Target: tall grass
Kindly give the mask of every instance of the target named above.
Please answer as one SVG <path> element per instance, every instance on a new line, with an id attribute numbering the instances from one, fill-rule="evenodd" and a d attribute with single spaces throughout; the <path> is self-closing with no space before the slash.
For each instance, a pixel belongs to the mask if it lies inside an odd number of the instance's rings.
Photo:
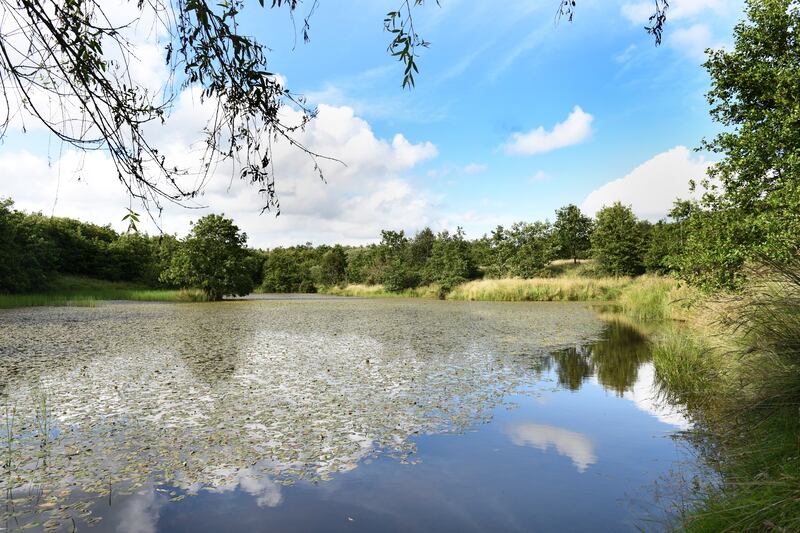
<path id="1" fill-rule="evenodd" d="M 651 351 L 657 380 L 662 394 L 670 403 L 680 403 L 692 408 L 701 407 L 709 396 L 715 392 L 715 385 L 719 384 L 719 365 L 710 347 L 693 332 L 685 328 L 677 328 L 673 327 L 657 335 L 653 342 Z"/>
<path id="2" fill-rule="evenodd" d="M 618 278 L 610 277 L 603 278 L 545 278 L 523 279 L 495 279 L 471 281 L 456 287 L 447 295 L 448 299 L 458 300 L 495 301 L 607 301 L 616 300 L 621 294 L 623 289 L 632 282 L 631 278 L 622 277 Z"/>
<path id="3" fill-rule="evenodd" d="M 600 278 L 605 277 L 595 261 L 591 259 L 580 259 L 576 262 L 570 259 L 563 260 L 555 260 L 549 263 L 542 271 L 542 277 L 562 277 L 585 278 Z"/>
<path id="4" fill-rule="evenodd" d="M 666 385 L 665 389 L 685 403 L 696 422 L 695 441 L 707 462 L 719 473 L 720 485 L 710 490 L 701 490 L 684 518 L 683 527 L 689 531 L 800 531 L 800 260 L 785 264 L 771 264 L 750 276 L 751 284 L 743 293 L 733 298 L 728 297 L 716 311 L 718 337 L 684 331 L 657 340 L 654 349 L 655 374 Z"/>
<path id="5" fill-rule="evenodd" d="M 334 286 L 323 288 L 320 292 L 324 294 L 339 296 L 344 296 L 368 298 L 403 297 L 432 298 L 437 298 L 439 294 L 439 287 L 435 285 L 422 286 L 397 292 L 387 291 L 383 285 L 349 284 L 343 287 Z"/>
<path id="6" fill-rule="evenodd" d="M 619 298 L 619 303 L 624 313 L 635 319 L 644 321 L 663 320 L 669 318 L 671 314 L 671 308 L 669 294 L 676 284 L 671 278 L 651 276 L 641 276 L 635 283 L 625 287 Z"/>
<path id="7" fill-rule="evenodd" d="M 208 300 L 203 292 L 195 289 L 165 290 L 149 289 L 133 284 L 121 282 L 115 282 L 70 276 L 66 276 L 55 279 L 47 291 L 25 294 L 0 294 L 0 308 L 8 308 L 42 306 L 63 306 L 94 307 L 98 301 L 109 300 L 152 301 L 192 302 Z"/>

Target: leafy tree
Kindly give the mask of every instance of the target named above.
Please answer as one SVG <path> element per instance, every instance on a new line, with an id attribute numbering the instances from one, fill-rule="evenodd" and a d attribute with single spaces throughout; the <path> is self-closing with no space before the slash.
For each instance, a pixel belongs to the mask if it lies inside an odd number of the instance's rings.
<path id="1" fill-rule="evenodd" d="M 173 256 L 180 245 L 179 241 L 175 235 L 164 234 L 157 236 L 149 236 L 151 258 L 143 275 L 140 280 L 149 287 L 164 286 L 174 287 L 175 286 L 160 279 L 161 273 L 169 267 Z"/>
<path id="2" fill-rule="evenodd" d="M 420 269 L 424 267 L 429 257 L 431 256 L 436 237 L 432 230 L 428 226 L 417 233 L 414 238 L 410 243 L 410 260 L 414 268 Z"/>
<path id="3" fill-rule="evenodd" d="M 308 242 L 306 245 L 274 249 L 266 253 L 263 265 L 263 281 L 260 289 L 266 292 L 288 293 L 297 292 L 316 292 L 318 283 L 322 283 L 323 273 L 322 261 L 325 254 L 332 250 L 327 247 L 315 248 Z"/>
<path id="4" fill-rule="evenodd" d="M 347 261 L 345 252 L 343 246 L 336 245 L 322 256 L 321 265 L 321 280 L 324 285 L 335 285 L 344 282 L 346 278 Z"/>
<path id="5" fill-rule="evenodd" d="M 673 224 L 661 220 L 651 227 L 645 247 L 643 258 L 643 265 L 648 272 L 654 272 L 662 274 L 668 273 L 671 269 L 670 259 L 679 251 L 676 247 L 677 242 L 676 235 L 678 228 Z"/>
<path id="6" fill-rule="evenodd" d="M 377 254 L 377 247 L 373 245 L 372 246 L 359 248 L 352 248 L 346 251 L 347 262 L 346 273 L 347 282 L 361 284 L 374 284 L 378 283 L 378 278 L 375 267 Z"/>
<path id="7" fill-rule="evenodd" d="M 559 248 L 560 258 L 572 258 L 576 264 L 578 258 L 583 257 L 589 252 L 591 245 L 592 219 L 584 215 L 577 206 L 570 204 L 556 210 L 556 219 L 553 225 L 554 237 Z"/>
<path id="8" fill-rule="evenodd" d="M 2 250 L 2 260 L 0 260 L 0 292 L 23 292 L 43 287 L 46 283 L 47 278 L 55 266 L 53 259 L 54 252 L 52 244 L 41 233 L 36 225 L 31 223 L 23 213 L 13 210 L 13 201 L 9 199 L 0 199 L 0 250 Z"/>
<path id="9" fill-rule="evenodd" d="M 507 262 L 507 275 L 524 278 L 535 277 L 554 257 L 551 235 L 551 227 L 549 222 L 537 222 L 530 223 L 519 222 L 512 225 L 510 229 L 506 231 L 505 245 L 511 249 Z"/>
<path id="10" fill-rule="evenodd" d="M 477 269 L 474 264 L 469 244 L 465 238 L 463 230 L 460 226 L 452 235 L 446 230 L 438 234 L 425 269 L 425 278 L 440 285 L 443 292 L 447 292 L 457 285 L 477 276 Z"/>
<path id="11" fill-rule="evenodd" d="M 128 281 L 143 280 L 151 269 L 151 264 L 154 260 L 153 243 L 146 236 L 136 233 L 122 234 L 107 246 L 109 260 L 104 273 L 101 277 L 112 280 L 123 280 Z"/>
<path id="12" fill-rule="evenodd" d="M 190 235 L 183 241 L 173 257 L 169 267 L 162 275 L 164 279 L 185 287 L 194 287 L 202 289 L 211 301 L 221 300 L 225 295 L 246 295 L 253 290 L 253 281 L 249 270 L 248 253 L 245 247 L 247 236 L 230 220 L 221 215 L 210 214 L 192 224 Z"/>
<path id="13" fill-rule="evenodd" d="M 494 278 L 510 277 L 508 276 L 527 278 L 536 276 L 554 257 L 551 234 L 551 225 L 546 222 L 537 222 L 531 223 L 517 222 L 507 229 L 502 226 L 497 226 L 486 240 L 488 249 L 485 273 Z"/>
<path id="14" fill-rule="evenodd" d="M 794 0 L 748 0 L 746 4 L 747 19 L 735 27 L 733 48 L 711 51 L 705 65 L 713 85 L 708 95 L 712 118 L 726 128 L 713 139 L 704 141 L 702 147 L 723 156 L 709 171 L 709 179 L 704 181 L 707 191 L 701 203 L 704 213 L 695 212 L 690 218 L 686 252 L 681 259 L 681 275 L 706 287 L 735 287 L 741 278 L 741 267 L 750 260 L 764 257 L 772 261 L 785 261 L 796 252 L 800 243 L 800 93 L 800 40 L 800 9 Z"/>
<path id="15" fill-rule="evenodd" d="M 514 250 L 512 245 L 508 240 L 507 232 L 502 225 L 498 225 L 486 239 L 486 244 L 488 249 L 485 253 L 485 274 L 493 278 L 502 278 L 509 275 L 511 258 L 514 254 Z"/>
<path id="16" fill-rule="evenodd" d="M 593 254 L 600 268 L 609 274 L 617 276 L 624 275 L 636 275 L 643 272 L 642 256 L 643 252 L 643 239 L 640 226 L 631 208 L 617 202 L 610 206 L 606 206 L 597 213 L 595 229 L 591 238 Z"/>

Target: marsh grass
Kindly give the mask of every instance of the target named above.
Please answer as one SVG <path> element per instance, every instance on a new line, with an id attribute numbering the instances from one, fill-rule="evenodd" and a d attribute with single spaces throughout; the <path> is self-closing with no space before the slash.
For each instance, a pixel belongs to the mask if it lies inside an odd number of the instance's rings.
<path id="1" fill-rule="evenodd" d="M 564 278 L 502 279 L 491 279 L 471 281 L 456 287 L 447 295 L 447 299 L 458 300 L 491 301 L 612 301 L 619 297 L 623 289 L 632 282 L 631 278 L 624 277 L 586 278 L 562 277 Z"/>
<path id="2" fill-rule="evenodd" d="M 711 308 L 716 320 L 717 335 L 709 335 L 707 329 L 677 330 L 656 340 L 653 352 L 657 378 L 664 384 L 663 390 L 685 404 L 697 427 L 695 437 L 704 459 L 719 475 L 720 484 L 712 490 L 700 490 L 684 518 L 683 527 L 689 531 L 800 531 L 800 259 L 786 264 L 769 264 L 750 275 L 751 283 L 742 294 L 721 298 L 721 302 Z"/>
<path id="3" fill-rule="evenodd" d="M 662 396 L 672 403 L 681 403 L 692 409 L 703 405 L 719 384 L 719 366 L 710 347 L 693 333 L 685 328 L 672 327 L 656 336 L 652 344 L 652 353 L 657 382 Z"/>
<path id="4" fill-rule="evenodd" d="M 81 277 L 66 276 L 57 278 L 45 291 L 27 294 L 0 294 L 0 309 L 7 308 L 46 306 L 94 307 L 98 301 L 111 300 L 190 302 L 207 301 L 205 294 L 201 291 L 193 289 L 163 290 L 145 288 L 134 284 L 91 279 Z"/>
<path id="5" fill-rule="evenodd" d="M 580 259 L 576 262 L 570 259 L 563 259 L 550 262 L 542 271 L 544 277 L 559 277 L 582 278 L 602 278 L 604 276 L 594 260 L 590 259 Z"/>
<path id="6" fill-rule="evenodd" d="M 320 292 L 324 294 L 339 296 L 344 296 L 368 298 L 414 297 L 419 298 L 437 298 L 440 292 L 438 285 L 428 285 L 396 292 L 386 290 L 383 285 L 349 284 L 343 287 L 333 286 L 324 288 Z"/>

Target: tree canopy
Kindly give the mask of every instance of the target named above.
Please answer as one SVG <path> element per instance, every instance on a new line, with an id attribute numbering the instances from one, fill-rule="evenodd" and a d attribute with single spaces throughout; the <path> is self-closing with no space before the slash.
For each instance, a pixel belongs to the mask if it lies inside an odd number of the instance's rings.
<path id="1" fill-rule="evenodd" d="M 708 94 L 712 118 L 725 128 L 717 136 L 703 142 L 702 147 L 723 156 L 709 171 L 709 179 L 705 180 L 707 192 L 688 218 L 685 248 L 676 260 L 682 276 L 697 284 L 711 288 L 737 286 L 743 278 L 742 267 L 750 261 L 785 261 L 797 253 L 800 246 L 800 116 L 800 46 L 797 37 L 800 27 L 800 6 L 796 0 L 748 0 L 746 6 L 747 18 L 735 27 L 733 48 L 710 51 L 705 67 L 711 77 L 712 87 Z"/>
<path id="2" fill-rule="evenodd" d="M 181 244 L 173 256 L 168 269 L 162 273 L 162 279 L 184 287 L 201 288 L 212 301 L 221 300 L 224 295 L 245 296 L 253 290 L 252 266 L 249 261 L 249 255 L 245 245 L 248 237 L 230 220 L 221 215 L 212 214 L 204 217 L 194 223 L 190 234 Z"/>
<path id="3" fill-rule="evenodd" d="M 591 237 L 592 248 L 594 256 L 602 270 L 612 275 L 635 275 L 643 272 L 642 256 L 644 241 L 640 226 L 631 208 L 616 201 L 613 205 L 602 208 L 597 214 L 595 229 Z"/>
<path id="4" fill-rule="evenodd" d="M 562 256 L 572 258 L 574 262 L 589 251 L 591 245 L 590 238 L 592 230 L 592 220 L 583 214 L 577 206 L 571 204 L 561 208 L 556 211 L 556 219 L 554 225 L 554 232 Z"/>

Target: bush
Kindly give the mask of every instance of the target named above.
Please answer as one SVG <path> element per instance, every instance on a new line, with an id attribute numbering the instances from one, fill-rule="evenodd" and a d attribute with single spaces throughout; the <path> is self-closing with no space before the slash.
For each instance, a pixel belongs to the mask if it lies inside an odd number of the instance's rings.
<path id="1" fill-rule="evenodd" d="M 644 243 L 641 228 L 631 208 L 616 201 L 612 206 L 604 207 L 597 214 L 596 226 L 591 238 L 593 255 L 599 267 L 605 272 L 613 276 L 632 275 L 641 274 L 644 270 L 642 257 L 644 249 Z"/>

